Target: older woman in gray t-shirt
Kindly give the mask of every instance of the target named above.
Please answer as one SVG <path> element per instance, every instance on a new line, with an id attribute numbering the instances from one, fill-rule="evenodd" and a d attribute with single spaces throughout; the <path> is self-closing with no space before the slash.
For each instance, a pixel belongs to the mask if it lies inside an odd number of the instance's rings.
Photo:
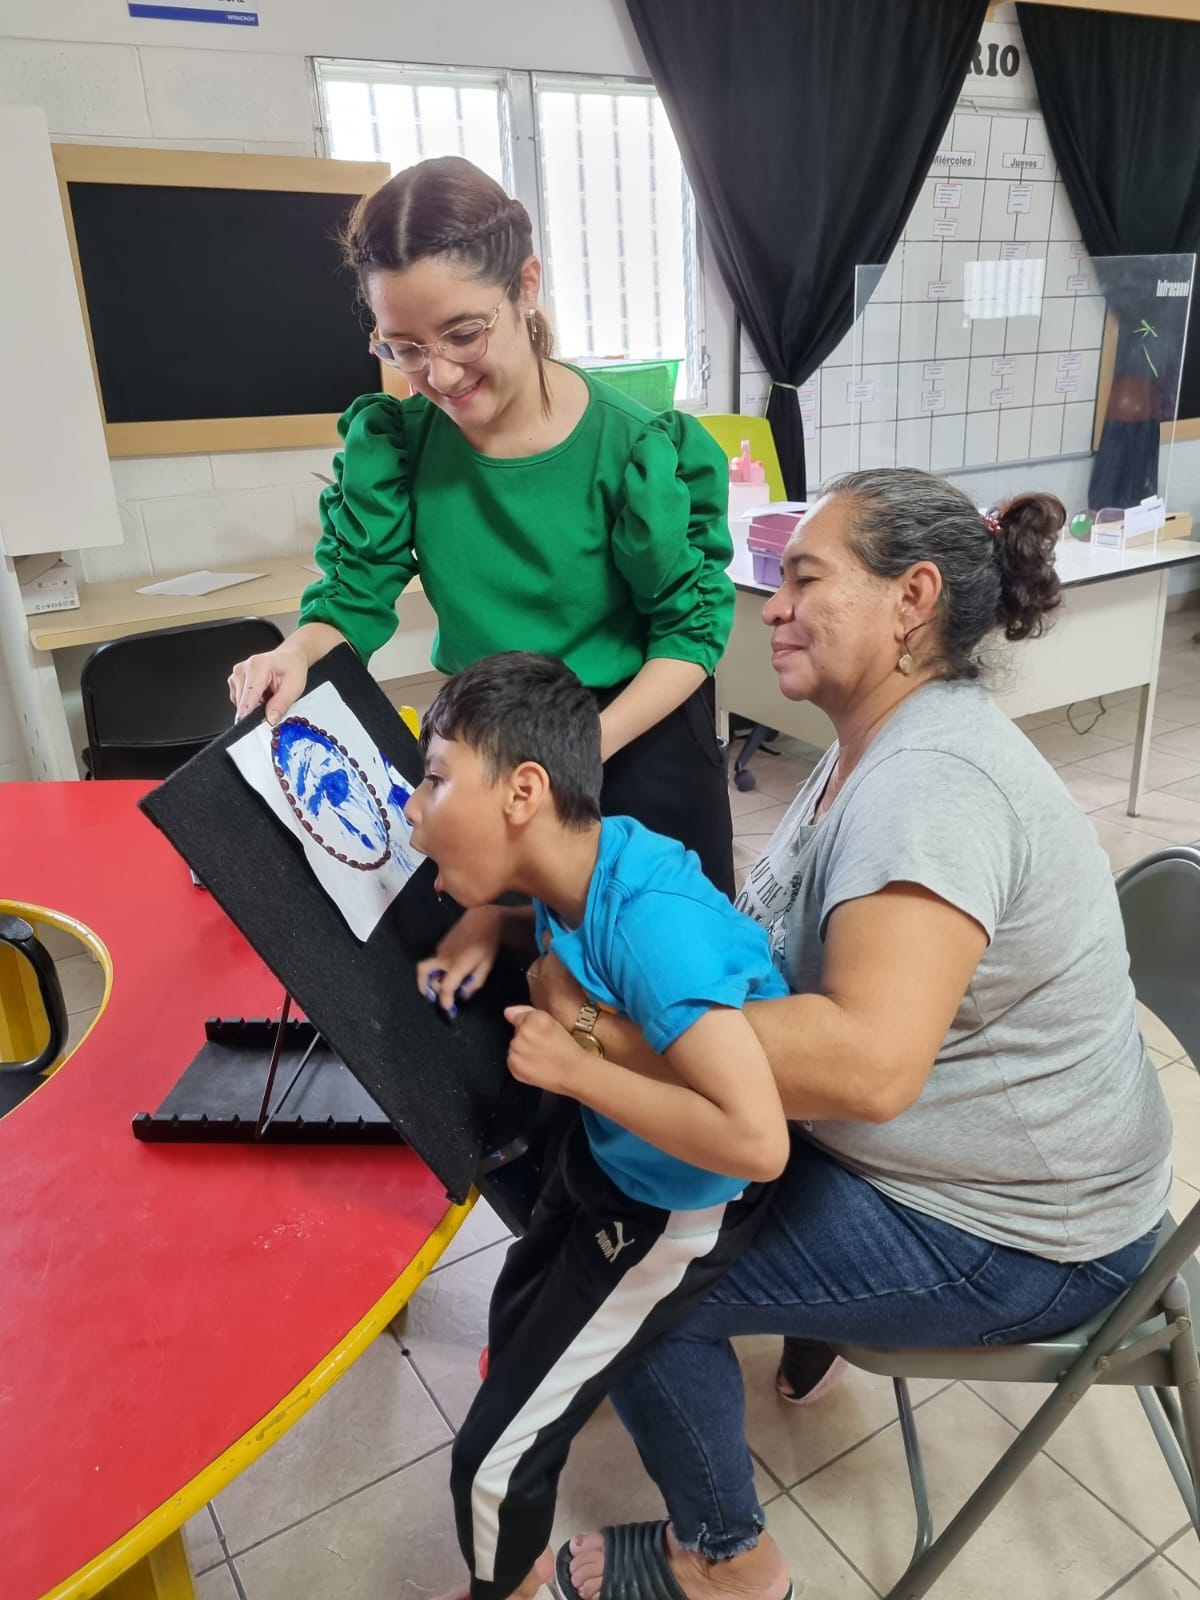
<path id="1" fill-rule="evenodd" d="M 784 1600 L 789 1575 L 764 1526 L 744 1437 L 741 1379 L 730 1336 L 771 1333 L 789 1336 L 780 1390 L 810 1396 L 829 1369 L 828 1341 L 922 1346 L 1023 1341 L 1060 1332 L 1107 1306 L 1146 1263 L 1170 1191 L 1170 1118 L 1137 1026 L 1123 930 L 1108 863 L 1089 823 L 1048 765 L 981 688 L 979 648 L 997 628 L 1013 641 L 1035 636 L 1060 597 L 1052 557 L 1064 510 L 1050 495 L 1023 495 L 983 518 L 960 490 L 921 471 L 895 470 L 857 473 L 835 481 L 786 550 L 783 585 L 762 609 L 782 694 L 823 708 L 838 735 L 746 880 L 739 905 L 767 927 L 792 996 L 747 1007 L 797 1130 L 792 1159 L 758 1240 L 700 1310 L 656 1348 L 612 1396 L 666 1502 L 671 1522 L 654 1531 L 582 1535 L 559 1554 L 563 1597 L 663 1592 L 668 1572 L 689 1600 L 734 1588 L 748 1600 Z M 604 1015 L 595 1031 L 609 1058 L 652 1072 L 664 1070 L 627 1021 Z M 573 1019 L 581 996 L 550 959 L 531 982 L 536 1004 Z"/>

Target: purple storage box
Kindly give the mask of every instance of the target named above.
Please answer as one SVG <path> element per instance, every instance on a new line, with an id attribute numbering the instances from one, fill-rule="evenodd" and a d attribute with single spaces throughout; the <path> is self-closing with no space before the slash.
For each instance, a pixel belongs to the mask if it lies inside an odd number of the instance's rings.
<path id="1" fill-rule="evenodd" d="M 781 586 L 782 580 L 781 555 L 757 551 L 753 551 L 752 556 L 753 569 L 755 582 L 777 589 Z"/>
<path id="2" fill-rule="evenodd" d="M 808 509 L 806 503 L 787 502 L 758 509 L 748 517 L 749 527 L 747 546 L 752 557 L 755 581 L 776 588 L 781 584 L 781 556 L 795 529 L 803 519 Z"/>

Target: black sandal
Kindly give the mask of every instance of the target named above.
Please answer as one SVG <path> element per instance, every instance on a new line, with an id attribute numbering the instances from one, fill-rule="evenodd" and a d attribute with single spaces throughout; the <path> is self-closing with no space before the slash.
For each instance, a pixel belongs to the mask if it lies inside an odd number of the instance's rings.
<path id="1" fill-rule="evenodd" d="M 775 1381 L 776 1393 L 781 1400 L 792 1405 L 808 1405 L 818 1400 L 837 1382 L 847 1364 L 826 1344 L 785 1337 L 782 1354 Z"/>
<path id="2" fill-rule="evenodd" d="M 604 1542 L 604 1576 L 598 1600 L 688 1600 L 675 1579 L 669 1564 L 666 1537 L 667 1521 L 656 1521 L 607 1526 L 601 1529 Z M 561 1600 L 582 1600 L 570 1577 L 571 1548 L 569 1540 L 557 1552 L 555 1567 L 555 1585 Z M 783 1600 L 793 1600 L 793 1587 L 790 1583 Z"/>

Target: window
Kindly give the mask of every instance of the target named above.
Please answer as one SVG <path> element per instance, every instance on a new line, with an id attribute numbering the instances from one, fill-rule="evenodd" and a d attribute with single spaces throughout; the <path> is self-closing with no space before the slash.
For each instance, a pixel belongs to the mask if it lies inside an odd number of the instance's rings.
<path id="1" fill-rule="evenodd" d="M 563 348 L 587 353 L 686 357 L 690 325 L 694 323 L 695 233 L 690 194 L 677 147 L 660 100 L 652 90 L 582 88 L 537 80 L 536 91 L 545 229 L 551 295 Z"/>
<path id="2" fill-rule="evenodd" d="M 317 62 L 327 150 L 336 159 L 387 161 L 394 172 L 434 155 L 460 155 L 473 162 L 510 190 L 513 183 L 503 75 L 429 69 L 417 72 L 382 64 Z"/>
<path id="3" fill-rule="evenodd" d="M 702 395 L 702 343 L 696 225 L 692 197 L 662 104 L 650 86 L 609 80 L 320 60 L 315 62 L 327 151 L 336 158 L 386 160 L 394 172 L 432 155 L 461 154 L 481 167 L 527 204 L 545 271 L 545 296 L 554 322 L 558 349 L 570 360 L 610 357 L 680 359 L 677 399 Z"/>

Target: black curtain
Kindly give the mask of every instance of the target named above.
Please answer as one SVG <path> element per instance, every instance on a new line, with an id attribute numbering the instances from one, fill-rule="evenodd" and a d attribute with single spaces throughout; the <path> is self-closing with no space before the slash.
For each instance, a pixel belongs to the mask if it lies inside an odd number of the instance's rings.
<path id="1" fill-rule="evenodd" d="M 630 16 L 676 135 L 701 218 L 734 306 L 774 384 L 767 406 L 789 497 L 805 497 L 804 434 L 794 388 L 811 374 L 852 324 L 855 267 L 889 260 L 962 89 L 988 0 L 626 0 Z"/>
<path id="2" fill-rule="evenodd" d="M 1177 256 L 1200 251 L 1200 23 L 1018 3 L 1018 17 L 1052 147 L 1086 247 L 1093 257 L 1156 255 L 1168 258 L 1155 269 L 1098 269 L 1099 284 L 1119 325 L 1113 384 L 1089 491 L 1091 509 L 1133 504 L 1157 485 L 1160 423 L 1173 417 L 1177 389 L 1180 417 L 1200 416 L 1200 319 L 1193 318 L 1183 370 L 1161 352 L 1183 336 L 1187 300 L 1159 293 L 1162 279 L 1176 283 L 1187 278 L 1191 264 Z"/>

